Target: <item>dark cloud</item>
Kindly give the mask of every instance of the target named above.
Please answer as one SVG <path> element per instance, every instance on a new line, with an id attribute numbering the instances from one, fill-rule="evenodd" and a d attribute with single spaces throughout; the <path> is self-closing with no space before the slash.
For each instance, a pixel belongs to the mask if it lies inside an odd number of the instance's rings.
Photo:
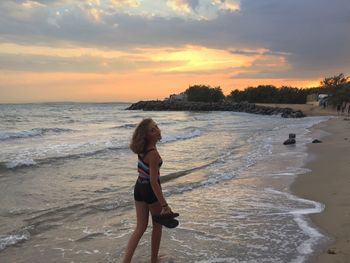
<path id="1" fill-rule="evenodd" d="M 273 51 L 289 53 L 288 61 L 292 67 L 291 70 L 283 72 L 271 72 L 268 68 L 260 71 L 260 74 L 242 74 L 241 77 L 275 77 L 279 76 L 301 78 L 319 77 L 326 75 L 333 75 L 339 72 L 349 73 L 350 69 L 350 38 L 348 33 L 350 24 L 349 13 L 350 15 L 350 2 L 343 0 L 335 1 L 331 2 L 327 1 L 293 1 L 289 0 L 283 1 L 243 1 L 242 10 L 246 19 L 251 18 L 254 22 L 254 24 L 247 22 L 245 27 L 246 31 L 242 32 L 242 37 L 249 42 L 258 43 L 267 48 Z"/>
<path id="2" fill-rule="evenodd" d="M 23 44 L 48 45 L 56 46 L 64 43 L 95 47 L 120 49 L 134 47 L 161 47 L 168 46 L 177 47 L 189 44 L 232 50 L 238 52 L 260 48 L 268 49 L 271 54 L 290 54 L 287 58 L 291 68 L 282 72 L 269 69 L 260 69 L 259 73 L 245 73 L 244 77 L 256 77 L 262 75 L 269 77 L 318 77 L 339 72 L 349 73 L 350 69 L 350 38 L 349 34 L 350 22 L 350 2 L 346 0 L 282 0 L 243 0 L 240 12 L 219 11 L 217 19 L 205 21 L 177 18 L 151 17 L 130 15 L 119 13 L 102 16 L 101 21 L 96 23 L 80 6 L 72 7 L 67 11 L 56 17 L 52 15 L 54 9 L 42 8 L 26 16 L 25 23 L 16 13 L 14 9 L 19 0 L 11 4 L 7 1 L 0 2 L 0 42 L 14 42 Z M 198 5 L 200 1 L 190 0 L 189 4 L 194 10 Z M 49 5 L 56 1 L 37 1 Z"/>
<path id="3" fill-rule="evenodd" d="M 86 56 L 82 57 L 70 58 L 53 56 L 31 55 L 23 55 L 1 54 L 0 57 L 0 70 L 22 71 L 37 72 L 99 72 L 97 73 L 106 72 L 123 72 L 135 68 L 135 65 L 129 62 L 124 60 L 104 59 Z"/>
<path id="4" fill-rule="evenodd" d="M 230 53 L 240 55 L 251 56 L 262 55 L 279 56 L 284 56 L 288 55 L 287 53 L 283 52 L 273 52 L 269 50 L 260 51 L 256 50 L 240 50 L 236 49 L 234 50 L 230 50 Z"/>
<path id="5" fill-rule="evenodd" d="M 188 2 L 189 6 L 193 9 L 191 10 L 195 10 L 199 4 L 199 0 L 188 0 Z"/>

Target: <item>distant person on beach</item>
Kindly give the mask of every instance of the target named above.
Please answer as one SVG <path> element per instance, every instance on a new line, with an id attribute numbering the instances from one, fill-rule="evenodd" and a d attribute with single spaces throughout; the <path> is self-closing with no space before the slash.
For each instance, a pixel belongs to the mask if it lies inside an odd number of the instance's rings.
<path id="1" fill-rule="evenodd" d="M 337 108 L 337 113 L 339 116 L 341 109 L 341 104 L 337 104 L 336 110 Z"/>
<path id="2" fill-rule="evenodd" d="M 341 111 L 342 116 L 343 115 L 345 111 L 346 106 L 346 102 L 343 102 L 342 104 Z"/>
<path id="3" fill-rule="evenodd" d="M 176 227 L 178 223 L 171 215 L 175 215 L 167 203 L 162 192 L 159 176 L 160 176 L 159 169 L 162 164 L 162 160 L 157 150 L 156 145 L 161 138 L 161 132 L 156 123 L 151 119 L 144 119 L 139 124 L 134 131 L 130 145 L 131 150 L 138 155 L 138 171 L 139 175 L 134 188 L 134 195 L 136 211 L 136 227 L 128 242 L 124 257 L 123 263 L 127 263 L 131 262 L 132 257 L 137 246 L 148 225 L 149 216 L 149 212 L 151 213 L 153 226 L 152 232 L 151 249 L 151 262 L 156 263 L 157 261 L 161 238 L 162 232 L 162 224 L 155 222 L 154 216 L 162 216 L 171 217 L 172 223 L 177 222 L 177 224 L 169 227 Z"/>

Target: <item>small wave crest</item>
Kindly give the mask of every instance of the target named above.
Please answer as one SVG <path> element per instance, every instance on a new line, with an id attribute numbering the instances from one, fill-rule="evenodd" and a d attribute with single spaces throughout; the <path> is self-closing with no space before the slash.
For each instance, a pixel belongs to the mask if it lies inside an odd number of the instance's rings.
<path id="1" fill-rule="evenodd" d="M 4 250 L 5 248 L 16 244 L 22 242 L 29 240 L 31 236 L 29 231 L 25 229 L 19 231 L 18 232 L 5 235 L 0 235 L 0 251 Z"/>
<path id="2" fill-rule="evenodd" d="M 59 128 L 33 128 L 33 129 L 21 131 L 13 132 L 0 132 L 0 141 L 11 140 L 16 139 L 29 138 L 33 137 L 42 136 L 49 133 L 57 134 L 67 132 L 71 132 L 75 131 L 71 129 Z"/>
<path id="3" fill-rule="evenodd" d="M 12 169 L 20 167 L 24 167 L 33 166 L 37 164 L 37 162 L 32 159 L 19 159 L 17 160 L 13 160 L 8 162 L 4 162 L 0 163 L 0 169 L 1 167 L 3 168 Z"/>
<path id="4" fill-rule="evenodd" d="M 185 132 L 177 134 L 172 134 L 164 135 L 162 139 L 163 144 L 164 143 L 177 141 L 182 140 L 190 139 L 201 136 L 202 134 L 202 132 L 198 129 L 194 129 L 187 132 Z"/>
<path id="5" fill-rule="evenodd" d="M 131 129 L 136 127 L 138 125 L 135 123 L 127 123 L 127 124 L 116 126 L 110 128 L 112 129 Z"/>
<path id="6" fill-rule="evenodd" d="M 14 169 L 27 167 L 34 166 L 42 164 L 45 164 L 52 163 L 59 160 L 63 160 L 76 159 L 94 156 L 96 155 L 105 153 L 109 151 L 116 151 L 121 149 L 125 149 L 122 147 L 107 147 L 105 148 L 96 150 L 88 152 L 72 154 L 68 154 L 66 155 L 42 158 L 34 159 L 29 158 L 25 157 L 12 160 L 3 162 L 0 162 L 0 169 Z"/>

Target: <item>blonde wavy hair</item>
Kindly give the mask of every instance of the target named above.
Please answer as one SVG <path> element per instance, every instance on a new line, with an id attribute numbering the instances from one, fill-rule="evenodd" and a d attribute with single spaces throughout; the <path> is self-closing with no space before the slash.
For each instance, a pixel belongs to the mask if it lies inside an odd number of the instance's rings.
<path id="1" fill-rule="evenodd" d="M 130 145 L 130 148 L 134 153 L 139 154 L 143 153 L 146 151 L 148 142 L 147 137 L 149 124 L 154 121 L 150 118 L 146 118 L 148 119 L 143 119 L 138 125 L 135 130 L 132 137 Z"/>

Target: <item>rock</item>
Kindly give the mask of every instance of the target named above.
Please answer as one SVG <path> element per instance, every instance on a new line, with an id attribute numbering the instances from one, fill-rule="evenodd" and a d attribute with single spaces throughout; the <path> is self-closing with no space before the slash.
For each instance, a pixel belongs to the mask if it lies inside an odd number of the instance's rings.
<path id="1" fill-rule="evenodd" d="M 257 105 L 252 103 L 242 102 L 238 103 L 228 102 L 217 102 L 213 103 L 203 102 L 195 102 L 177 101 L 179 102 L 162 101 L 156 100 L 158 101 L 140 101 L 132 105 L 125 110 L 133 110 L 156 111 L 226 111 L 243 112 L 255 114 L 270 115 L 275 115 L 280 114 L 284 118 L 300 118 L 306 116 L 300 111 L 295 111 L 289 108 L 270 107 Z"/>
<path id="2" fill-rule="evenodd" d="M 311 142 L 313 143 L 321 143 L 323 142 L 317 139 L 316 139 Z"/>
<path id="3" fill-rule="evenodd" d="M 296 140 L 294 139 L 288 138 L 290 139 L 288 139 L 282 144 L 286 145 L 295 144 L 296 142 Z"/>
<path id="4" fill-rule="evenodd" d="M 328 254 L 336 254 L 336 249 L 334 248 L 329 248 L 327 251 Z"/>
<path id="5" fill-rule="evenodd" d="M 289 135 L 289 139 L 295 139 L 296 137 L 296 135 L 294 133 L 290 133 Z"/>
<path id="6" fill-rule="evenodd" d="M 294 133 L 290 133 L 289 136 L 289 137 L 286 141 L 285 140 L 283 144 L 286 145 L 295 144 L 296 142 L 295 137 L 296 139 L 296 135 Z"/>

